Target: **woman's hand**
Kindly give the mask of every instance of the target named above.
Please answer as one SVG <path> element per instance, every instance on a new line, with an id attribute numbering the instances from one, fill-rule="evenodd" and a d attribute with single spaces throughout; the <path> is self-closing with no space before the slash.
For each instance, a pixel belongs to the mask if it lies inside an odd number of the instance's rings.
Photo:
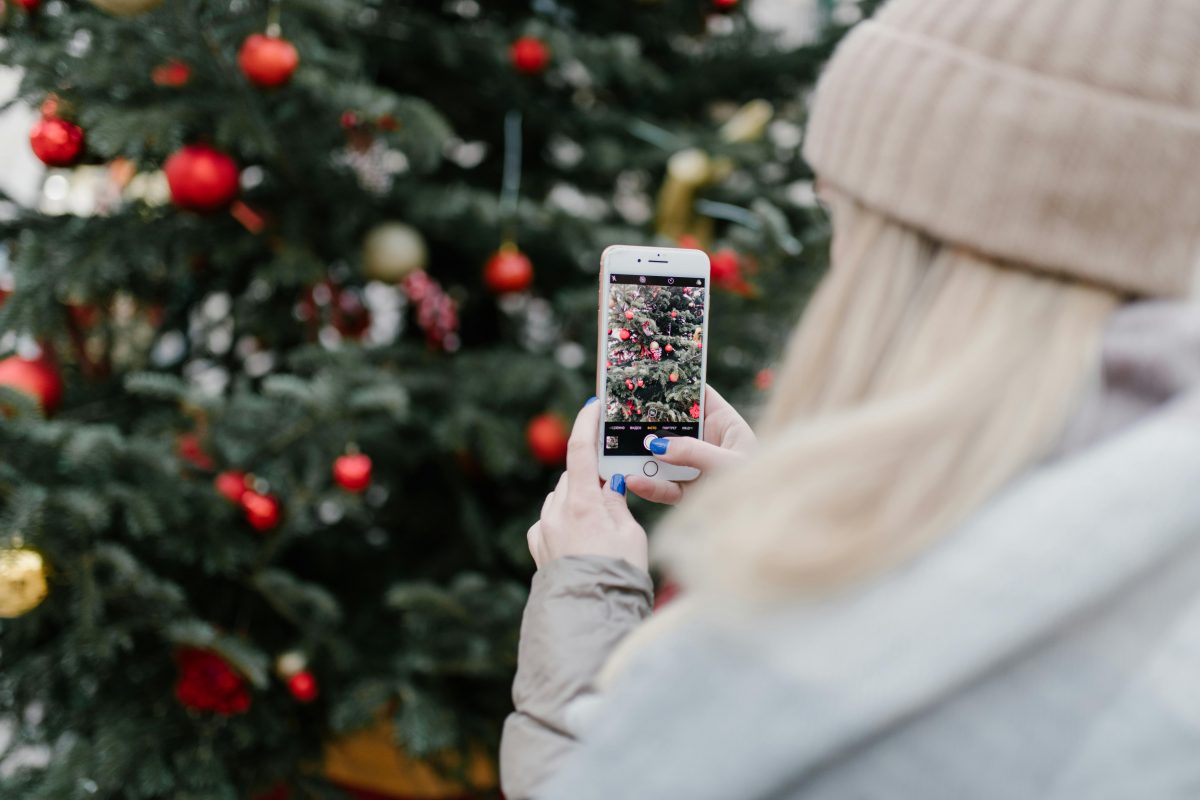
<path id="1" fill-rule="evenodd" d="M 646 533 L 629 512 L 626 502 L 624 476 L 615 474 L 607 484 L 600 481 L 598 470 L 599 403 L 593 397 L 578 414 L 569 440 L 566 471 L 544 502 L 540 518 L 528 531 L 527 540 L 531 555 L 539 568 L 560 557 L 596 555 L 623 559 L 644 570 L 648 569 Z"/>
<path id="2" fill-rule="evenodd" d="M 742 462 L 757 444 L 754 432 L 732 406 L 711 386 L 706 386 L 704 430 L 703 441 L 694 438 L 681 436 L 657 439 L 651 446 L 657 460 L 670 464 L 698 468 L 703 474 L 698 480 L 679 482 L 653 479 L 639 475 L 627 475 L 627 488 L 644 499 L 654 502 L 669 504 L 677 503 L 708 475 Z"/>

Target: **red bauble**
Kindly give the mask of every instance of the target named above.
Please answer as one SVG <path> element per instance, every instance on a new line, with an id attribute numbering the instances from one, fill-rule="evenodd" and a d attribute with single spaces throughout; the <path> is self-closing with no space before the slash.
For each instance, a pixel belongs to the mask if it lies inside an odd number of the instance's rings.
<path id="1" fill-rule="evenodd" d="M 28 394 L 39 404 L 45 414 L 51 414 L 60 403 L 63 392 L 63 383 L 60 374 L 50 359 L 44 356 L 36 359 L 26 359 L 16 356 L 11 356 L 0 361 L 0 385 Z"/>
<path id="2" fill-rule="evenodd" d="M 631 310 L 626 310 L 624 315 L 627 320 L 632 320 L 634 317 L 634 312 Z"/>
<path id="3" fill-rule="evenodd" d="M 180 208 L 202 212 L 215 211 L 229 204 L 237 195 L 239 172 L 236 162 L 228 155 L 207 145 L 194 144 L 183 147 L 167 159 L 164 169 L 173 201 Z"/>
<path id="4" fill-rule="evenodd" d="M 637 381 L 637 385 L 640 389 L 644 387 L 644 383 L 643 379 L 638 379 Z"/>
<path id="5" fill-rule="evenodd" d="M 774 376 L 772 368 L 762 368 L 756 375 L 754 381 L 755 387 L 761 391 L 765 391 L 769 389 L 773 383 Z"/>
<path id="6" fill-rule="evenodd" d="M 84 133 L 82 128 L 61 118 L 52 116 L 39 119 L 32 128 L 29 135 L 30 145 L 35 156 L 48 166 L 57 167 L 69 166 L 77 161 L 83 151 L 84 141 Z"/>
<path id="7" fill-rule="evenodd" d="M 723 10 L 728 10 L 733 8 L 738 5 L 739 0 L 713 0 L 713 5 L 717 8 Z"/>
<path id="8" fill-rule="evenodd" d="M 183 706 L 200 711 L 209 711 L 225 716 L 243 713 L 248 710 L 251 700 L 249 690 L 243 677 L 220 656 L 212 651 L 189 647 L 177 650 L 178 679 L 175 686 L 176 697 Z"/>
<path id="9" fill-rule="evenodd" d="M 338 457 L 335 461 L 333 468 L 333 475 L 336 482 L 343 488 L 351 492 L 361 492 L 370 484 L 372 472 L 372 460 L 366 454 L 349 454 Z"/>
<path id="10" fill-rule="evenodd" d="M 179 457 L 198 469 L 205 470 L 212 469 L 214 465 L 211 456 L 205 451 L 198 435 L 194 433 L 184 433 L 177 438 L 177 450 Z"/>
<path id="11" fill-rule="evenodd" d="M 485 265 L 484 280 L 490 290 L 498 294 L 522 291 L 528 288 L 533 278 L 533 266 L 528 257 L 514 248 L 502 248 L 491 257 Z"/>
<path id="12" fill-rule="evenodd" d="M 559 416 L 549 413 L 544 413 L 532 419 L 526 428 L 526 440 L 532 454 L 541 463 L 554 466 L 561 465 L 565 460 L 567 451 L 569 432 L 565 423 Z"/>
<path id="13" fill-rule="evenodd" d="M 240 504 L 243 510 L 245 518 L 256 530 L 263 532 L 276 527 L 280 518 L 280 506 L 278 501 L 275 497 L 247 489 L 240 499 Z"/>
<path id="14" fill-rule="evenodd" d="M 700 407 L 698 402 L 694 402 L 689 410 L 690 416 L 694 419 L 699 419 L 700 415 Z"/>
<path id="15" fill-rule="evenodd" d="M 672 309 L 674 310 L 671 310 L 670 315 L 673 319 L 678 317 L 677 316 L 678 314 L 677 310 Z"/>
<path id="16" fill-rule="evenodd" d="M 239 505 L 242 498 L 248 490 L 246 483 L 246 476 L 244 472 L 233 470 L 228 470 L 220 473 L 216 476 L 214 483 L 217 492 L 231 502 Z"/>
<path id="17" fill-rule="evenodd" d="M 309 703 L 318 697 L 318 686 L 314 675 L 306 670 L 298 672 L 287 679 L 287 687 L 295 699 L 302 703 Z"/>
<path id="18" fill-rule="evenodd" d="M 550 60 L 550 51 L 545 43 L 535 37 L 528 36 L 517 39 L 510 47 L 510 59 L 513 65 L 519 72 L 529 75 L 541 73 L 547 66 Z"/>
<path id="19" fill-rule="evenodd" d="M 665 352 L 669 352 L 667 353 L 673 352 L 673 347 L 671 344 L 667 344 L 664 348 Z"/>
<path id="20" fill-rule="evenodd" d="M 633 390 L 634 386 L 634 385 L 631 379 L 626 379 L 625 384 L 628 390 Z"/>
<path id="21" fill-rule="evenodd" d="M 742 271 L 740 259 L 736 252 L 732 250 L 726 249 L 713 254 L 711 258 L 711 274 L 713 282 L 719 286 L 730 288 L 739 285 L 742 279 Z"/>
<path id="22" fill-rule="evenodd" d="M 37 9 L 40 5 L 40 0 L 14 0 L 15 4 L 21 7 L 25 10 L 31 12 Z"/>
<path id="23" fill-rule="evenodd" d="M 176 59 L 171 59 L 153 68 L 151 78 L 156 85 L 166 87 L 177 88 L 187 84 L 190 79 L 191 69 L 187 63 Z"/>
<path id="24" fill-rule="evenodd" d="M 280 86 L 288 82 L 299 63 L 299 55 L 294 45 L 286 39 L 258 33 L 251 35 L 245 39 L 238 53 L 238 63 L 240 68 L 250 82 L 260 87 L 271 88 Z"/>
<path id="25" fill-rule="evenodd" d="M 612 367 L 612 363 L 611 360 L 607 360 L 606 363 L 606 368 L 610 368 Z"/>
<path id="26" fill-rule="evenodd" d="M 632 333 L 627 329 L 621 328 L 618 333 L 618 336 L 621 341 L 625 341 L 629 339 Z"/>
<path id="27" fill-rule="evenodd" d="M 678 374 L 674 372 L 670 373 L 668 378 L 671 383 L 677 382 L 678 378 Z"/>

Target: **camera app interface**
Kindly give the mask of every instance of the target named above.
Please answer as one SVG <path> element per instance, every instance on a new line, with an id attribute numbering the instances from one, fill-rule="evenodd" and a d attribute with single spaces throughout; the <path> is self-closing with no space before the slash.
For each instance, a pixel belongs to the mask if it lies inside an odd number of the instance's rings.
<path id="1" fill-rule="evenodd" d="M 607 304 L 607 345 L 604 441 L 604 455 L 649 455 L 648 442 L 656 436 L 698 436 L 702 387 L 703 328 L 706 298 L 705 279 L 668 276 L 613 274 L 609 276 Z"/>

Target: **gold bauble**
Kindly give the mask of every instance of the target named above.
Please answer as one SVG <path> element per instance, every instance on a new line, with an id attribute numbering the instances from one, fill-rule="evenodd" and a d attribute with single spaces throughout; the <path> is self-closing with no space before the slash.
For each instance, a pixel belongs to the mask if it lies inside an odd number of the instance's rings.
<path id="1" fill-rule="evenodd" d="M 774 115 L 774 108 L 770 103 L 762 99 L 750 101 L 744 105 L 727 120 L 720 130 L 720 135 L 723 140 L 729 142 L 749 142 L 761 139 L 763 134 Z"/>
<path id="2" fill-rule="evenodd" d="M 389 719 L 382 715 L 371 726 L 342 735 L 326 743 L 324 755 L 324 775 L 338 784 L 387 796 L 429 798 L 457 798 L 493 789 L 498 783 L 497 768 L 492 756 L 482 748 L 473 748 L 464 764 L 462 756 L 444 754 L 440 770 L 430 761 L 407 754 L 395 743 L 394 726 Z"/>
<path id="3" fill-rule="evenodd" d="M 364 273 L 367 278 L 392 283 L 396 283 L 415 271 L 424 269 L 427 263 L 427 250 L 424 238 L 418 230 L 406 224 L 397 222 L 385 222 L 374 227 L 365 238 L 363 248 Z"/>
<path id="4" fill-rule="evenodd" d="M 94 6 L 115 16 L 130 16 L 140 14 L 152 10 L 162 4 L 162 0 L 89 0 Z"/>
<path id="5" fill-rule="evenodd" d="M 45 563 L 41 554 L 34 550 L 22 547 L 0 549 L 0 618 L 15 618 L 21 616 L 38 606 L 48 593 Z"/>

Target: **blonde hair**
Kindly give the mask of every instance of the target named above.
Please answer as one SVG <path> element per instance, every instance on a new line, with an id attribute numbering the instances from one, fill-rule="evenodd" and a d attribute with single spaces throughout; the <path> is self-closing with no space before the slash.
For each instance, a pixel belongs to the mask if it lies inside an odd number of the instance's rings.
<path id="1" fill-rule="evenodd" d="M 1046 454 L 1056 442 L 1088 376 L 1098 376 L 1099 341 L 1104 321 L 1120 299 L 1110 290 L 1011 266 L 931 239 L 834 191 L 830 195 L 835 220 L 832 265 L 795 331 L 758 426 L 760 449 L 744 466 L 712 479 L 663 521 L 653 546 L 656 557 L 691 590 L 714 589 L 733 596 L 768 597 L 827 591 L 894 564 L 946 533 L 1014 476 Z"/>

